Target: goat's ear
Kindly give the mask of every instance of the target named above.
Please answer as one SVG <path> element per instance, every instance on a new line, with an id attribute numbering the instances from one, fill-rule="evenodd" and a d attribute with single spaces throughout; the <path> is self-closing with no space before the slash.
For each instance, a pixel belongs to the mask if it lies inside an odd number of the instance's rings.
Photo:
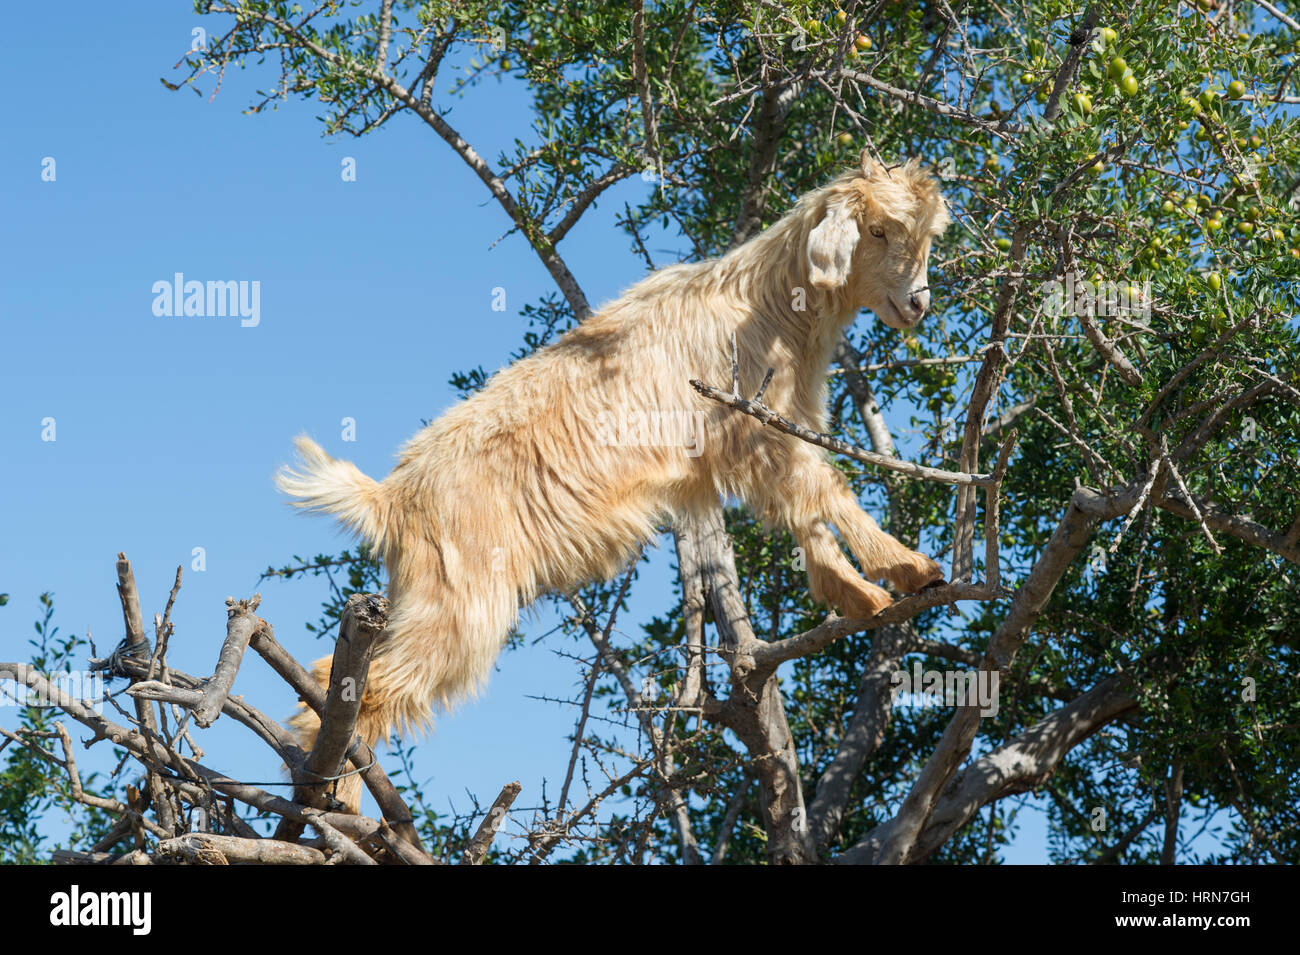
<path id="1" fill-rule="evenodd" d="M 847 281 L 851 267 L 853 254 L 860 237 L 858 224 L 847 201 L 841 199 L 828 202 L 823 220 L 809 233 L 807 249 L 811 284 L 818 289 L 835 289 L 844 285 Z"/>

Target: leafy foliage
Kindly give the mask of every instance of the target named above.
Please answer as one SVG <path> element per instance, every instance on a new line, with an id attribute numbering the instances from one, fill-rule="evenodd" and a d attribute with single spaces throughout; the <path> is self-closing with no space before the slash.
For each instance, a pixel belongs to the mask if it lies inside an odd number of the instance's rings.
<path id="1" fill-rule="evenodd" d="M 0 771 L 0 864 L 39 864 L 48 861 L 50 813 L 54 811 L 71 824 L 66 839 L 58 842 L 65 847 L 94 842 L 116 819 L 105 811 L 76 802 L 71 795 L 65 773 L 8 736 L 3 741 L 9 752 Z M 87 640 L 71 634 L 62 635 L 54 622 L 54 596 L 49 591 L 40 595 L 41 616 L 34 623 L 36 636 L 27 642 L 31 648 L 30 664 L 44 675 L 69 674 Z M 34 699 L 14 697 L 18 690 L 2 689 L 4 705 L 19 704 L 16 734 L 48 749 L 58 711 Z M 100 794 L 99 774 L 90 774 L 81 779 L 85 791 Z"/>

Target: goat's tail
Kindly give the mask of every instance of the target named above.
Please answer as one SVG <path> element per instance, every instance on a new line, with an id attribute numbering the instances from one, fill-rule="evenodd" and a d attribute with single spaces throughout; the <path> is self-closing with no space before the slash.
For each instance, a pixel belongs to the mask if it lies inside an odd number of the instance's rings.
<path id="1" fill-rule="evenodd" d="M 276 474 L 277 487 L 294 498 L 297 506 L 329 513 L 376 546 L 383 545 L 389 578 L 390 616 L 375 645 L 355 730 L 372 748 L 395 732 L 405 733 L 429 727 L 435 706 L 446 712 L 475 693 L 485 682 L 518 613 L 520 573 L 509 573 L 510 562 L 487 557 L 481 542 L 472 541 L 459 548 L 441 544 L 432 511 L 414 531 L 410 512 L 403 518 L 390 489 L 363 474 L 351 463 L 332 459 L 315 442 L 303 436 L 295 441 L 302 463 Z M 321 721 L 311 709 L 302 704 L 290 723 L 301 746 L 309 751 L 315 743 Z M 350 812 L 358 812 L 362 781 L 350 773 L 338 782 L 337 795 Z M 332 656 L 315 661 L 311 675 L 323 689 L 329 688 Z M 447 575 L 445 552 L 453 563 L 454 576 Z"/>
<path id="2" fill-rule="evenodd" d="M 294 498 L 294 506 L 333 514 L 348 529 L 358 534 L 377 549 L 385 537 L 386 509 L 381 484 L 366 475 L 350 462 L 334 459 L 309 437 L 300 434 L 294 442 L 300 458 L 300 471 L 287 466 L 277 473 L 275 480 L 278 489 Z"/>

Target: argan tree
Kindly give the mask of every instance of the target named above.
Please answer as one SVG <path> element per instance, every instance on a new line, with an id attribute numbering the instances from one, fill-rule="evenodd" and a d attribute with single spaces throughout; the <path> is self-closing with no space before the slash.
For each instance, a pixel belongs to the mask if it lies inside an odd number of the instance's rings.
<path id="1" fill-rule="evenodd" d="M 224 70 L 253 70 L 266 88 L 251 110 L 294 96 L 317 103 L 328 136 L 364 136 L 390 122 L 422 125 L 496 204 L 485 212 L 534 249 L 556 292 L 524 308 L 519 355 L 540 347 L 592 312 L 580 270 L 565 258 L 565 236 L 622 181 L 643 182 L 632 202 L 619 190 L 623 239 L 649 270 L 667 264 L 649 251 L 673 242 L 687 261 L 716 255 L 764 229 L 799 196 L 868 154 L 887 164 L 920 155 L 939 173 L 955 222 L 931 256 L 932 315 L 906 333 L 862 316 L 836 351 L 827 435 L 722 382 L 699 382 L 700 393 L 827 448 L 890 533 L 948 562 L 950 581 L 865 620 L 842 620 L 809 600 L 795 544 L 736 507 L 663 532 L 675 548 L 679 584 L 633 638 L 614 632 L 639 568 L 575 594 L 553 595 L 583 662 L 572 756 L 558 801 L 503 828 L 496 861 L 873 863 L 995 862 L 1017 832 L 1017 812 L 1030 798 L 1048 809 L 1051 857 L 1060 862 L 1297 861 L 1300 857 L 1300 696 L 1293 642 L 1300 617 L 1300 385 L 1294 280 L 1300 263 L 1300 141 L 1293 121 L 1300 24 L 1275 3 L 1253 2 L 828 2 L 406 2 L 359 3 L 197 2 L 210 36 L 175 83 L 212 87 Z M 497 76 L 526 89 L 535 120 L 504 153 L 488 155 L 458 133 L 457 112 L 500 96 Z M 903 705 L 951 677 L 996 689 L 995 706 L 949 696 L 932 705 Z M 364 553 L 283 568 L 290 575 L 341 563 L 362 581 L 381 570 Z M 574 767 L 584 759 L 604 772 L 581 786 Z M 468 393 L 486 377 L 472 368 L 453 382 Z M 611 719 L 632 725 L 639 745 L 631 750 Z"/>

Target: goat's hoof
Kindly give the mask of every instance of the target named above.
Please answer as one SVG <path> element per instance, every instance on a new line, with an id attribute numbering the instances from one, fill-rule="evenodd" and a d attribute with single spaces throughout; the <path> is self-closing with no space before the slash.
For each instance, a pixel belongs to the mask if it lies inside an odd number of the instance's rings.
<path id="1" fill-rule="evenodd" d="M 941 567 L 929 557 L 918 553 L 913 553 L 908 560 L 894 567 L 887 575 L 891 582 L 900 590 L 906 593 L 916 593 L 931 586 L 941 585 L 945 582 L 944 573 Z"/>
<path id="2" fill-rule="evenodd" d="M 947 583 L 946 579 L 941 576 L 940 578 L 932 581 L 924 585 L 919 592 L 923 592 L 945 586 Z"/>
<path id="3" fill-rule="evenodd" d="M 857 581 L 849 593 L 842 595 L 839 601 L 839 609 L 844 618 L 859 619 L 868 619 L 892 604 L 892 599 L 889 593 L 883 589 L 866 581 Z"/>

